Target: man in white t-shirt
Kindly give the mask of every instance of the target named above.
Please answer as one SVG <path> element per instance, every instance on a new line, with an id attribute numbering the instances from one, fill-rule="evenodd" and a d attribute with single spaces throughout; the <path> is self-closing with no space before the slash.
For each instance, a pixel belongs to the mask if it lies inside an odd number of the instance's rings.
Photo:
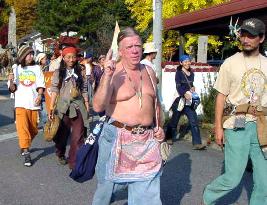
<path id="1" fill-rule="evenodd" d="M 159 98 L 160 102 L 163 108 L 163 101 L 162 96 L 160 91 L 159 93 L 159 79 L 157 74 L 155 65 L 154 65 L 153 61 L 156 57 L 158 50 L 157 48 L 156 50 L 155 43 L 153 42 L 148 42 L 143 45 L 144 49 L 144 53 L 145 57 L 144 59 L 140 61 L 140 65 L 141 64 L 151 67 L 153 71 L 154 71 L 157 78 L 157 86 Z"/>
<path id="2" fill-rule="evenodd" d="M 21 151 L 21 155 L 25 157 L 24 165 L 28 167 L 32 165 L 29 148 L 30 148 L 33 138 L 38 134 L 37 124 L 38 110 L 40 110 L 40 106 L 41 100 L 45 87 L 44 77 L 42 72 L 39 66 L 34 64 L 33 56 L 34 52 L 32 48 L 28 46 L 24 45 L 19 48 L 18 55 L 18 60 L 19 64 L 13 68 L 13 73 L 10 73 L 8 79 L 8 85 L 10 92 L 15 93 L 16 124 L 17 133 L 18 133 L 19 144 Z"/>
<path id="3" fill-rule="evenodd" d="M 153 61 L 156 57 L 158 51 L 155 46 L 154 42 L 148 42 L 150 43 L 145 43 L 144 46 L 144 52 L 143 52 L 145 56 L 145 57 L 140 63 L 148 66 L 152 68 L 155 72 L 156 74 L 156 69 L 154 63 L 153 65 Z"/>
<path id="4" fill-rule="evenodd" d="M 267 58 L 260 54 L 260 45 L 264 42 L 266 32 L 264 23 L 260 19 L 252 18 L 244 21 L 240 30 L 240 40 L 242 48 L 242 52 L 237 53 L 225 60 L 220 69 L 218 77 L 215 84 L 215 88 L 218 92 L 216 99 L 215 112 L 215 131 L 216 143 L 220 146 L 225 146 L 224 152 L 225 158 L 225 172 L 216 179 L 206 186 L 203 196 L 204 205 L 215 205 L 218 199 L 224 196 L 235 188 L 240 182 L 246 167 L 249 158 L 251 158 L 253 166 L 253 181 L 254 183 L 249 205 L 263 205 L 267 204 L 267 182 L 266 178 L 267 170 L 267 123 L 266 119 L 267 111 Z"/>

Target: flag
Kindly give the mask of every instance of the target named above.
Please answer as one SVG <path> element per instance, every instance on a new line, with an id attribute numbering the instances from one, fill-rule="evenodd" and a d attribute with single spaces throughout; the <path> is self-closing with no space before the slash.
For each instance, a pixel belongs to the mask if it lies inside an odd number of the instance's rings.
<path id="1" fill-rule="evenodd" d="M 118 48 L 117 41 L 118 35 L 120 31 L 120 30 L 117 20 L 116 23 L 114 31 L 112 43 L 111 47 L 112 51 L 112 60 L 115 60 L 116 62 L 118 55 Z"/>

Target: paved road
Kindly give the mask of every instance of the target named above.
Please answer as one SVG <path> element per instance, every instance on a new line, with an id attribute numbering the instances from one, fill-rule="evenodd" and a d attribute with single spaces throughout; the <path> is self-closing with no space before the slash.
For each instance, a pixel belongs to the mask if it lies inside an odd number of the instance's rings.
<path id="1" fill-rule="evenodd" d="M 41 132 L 34 141 L 32 148 L 32 157 L 34 161 L 33 167 L 27 168 L 23 166 L 23 159 L 19 155 L 17 145 L 17 139 L 13 138 L 6 140 L 0 142 L 0 148 L 1 152 L 0 157 L 0 205 L 44 205 L 48 204 L 67 205 L 82 205 L 91 204 L 93 194 L 96 188 L 96 180 L 94 179 L 83 184 L 79 184 L 73 181 L 68 177 L 69 171 L 67 166 L 57 165 L 55 157 L 53 143 L 44 142 L 42 138 Z M 191 144 L 184 141 L 179 141 L 174 144 L 172 150 L 172 155 L 169 162 L 164 168 L 161 180 L 161 196 L 164 205 L 199 205 L 201 200 L 201 196 L 204 185 L 210 181 L 221 172 L 223 157 L 222 153 L 212 149 L 203 152 L 191 150 Z M 224 205 L 231 204 L 236 201 L 242 205 L 247 204 L 247 197 L 251 191 L 251 178 L 250 174 L 245 174 L 244 179 L 239 187 L 232 193 L 218 204 Z M 120 205 L 125 204 L 126 193 L 120 193 L 118 200 L 115 204 Z"/>
<path id="2" fill-rule="evenodd" d="M 7 86 L 5 81 L 0 81 L 0 135 L 7 134 L 5 133 L 15 132 L 14 117 L 13 111 L 14 105 L 14 100 L 12 99 L 10 99 L 10 94 L 7 89 Z"/>
<path id="3" fill-rule="evenodd" d="M 54 153 L 54 144 L 43 141 L 42 132 L 40 132 L 34 141 L 32 147 L 32 157 L 35 164 L 30 168 L 23 167 L 23 158 L 19 155 L 12 110 L 13 107 L 12 100 L 8 99 L 8 94 L 5 90 L 3 82 L 0 82 L 0 166 L 0 205 L 84 205 L 91 204 L 93 194 L 96 188 L 96 179 L 80 184 L 73 181 L 68 177 L 69 171 L 67 166 L 58 165 Z M 202 192 L 205 185 L 221 173 L 222 169 L 223 156 L 222 152 L 210 148 L 206 151 L 192 151 L 190 143 L 185 141 L 176 141 L 172 148 L 172 153 L 169 161 L 163 170 L 163 174 L 161 178 L 161 196 L 164 205 L 200 205 Z M 227 205 L 235 203 L 242 205 L 248 204 L 247 199 L 250 195 L 251 191 L 251 174 L 245 173 L 242 181 L 238 188 L 218 202 L 218 205 Z M 113 205 L 126 205 L 127 192 L 125 191 L 118 194 L 117 201 Z"/>

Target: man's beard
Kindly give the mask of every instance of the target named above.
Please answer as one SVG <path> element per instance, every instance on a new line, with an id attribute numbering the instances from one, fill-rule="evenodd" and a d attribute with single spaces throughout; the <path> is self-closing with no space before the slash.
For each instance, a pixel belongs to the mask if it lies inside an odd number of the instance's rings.
<path id="1" fill-rule="evenodd" d="M 248 56 L 249 56 L 256 51 L 260 50 L 259 49 L 259 46 L 248 50 L 247 50 L 243 48 L 243 50 L 242 50 L 245 55 Z"/>

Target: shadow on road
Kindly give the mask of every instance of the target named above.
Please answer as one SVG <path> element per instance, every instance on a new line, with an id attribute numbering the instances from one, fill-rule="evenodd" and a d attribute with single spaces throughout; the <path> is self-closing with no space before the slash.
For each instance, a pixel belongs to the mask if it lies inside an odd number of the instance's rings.
<path id="1" fill-rule="evenodd" d="M 14 123 L 14 119 L 10 117 L 5 116 L 1 114 L 0 115 L 0 128 L 3 126 L 10 125 L 8 124 L 13 124 Z"/>
<path id="2" fill-rule="evenodd" d="M 10 94 L 9 90 L 6 89 L 8 88 L 1 89 L 0 87 L 0 95 L 8 97 Z"/>
<path id="3" fill-rule="evenodd" d="M 32 160 L 33 164 L 42 158 L 48 155 L 55 153 L 55 149 L 54 145 L 53 145 L 49 147 L 39 148 L 33 148 L 31 149 L 31 153 L 39 151 L 43 151 L 38 155 Z"/>
<path id="4" fill-rule="evenodd" d="M 190 180 L 191 168 L 192 160 L 190 159 L 190 155 L 186 153 L 183 153 L 179 155 L 170 160 L 166 165 L 163 170 L 163 174 L 161 178 L 161 196 L 162 202 L 163 204 L 174 205 L 180 204 L 181 201 L 185 194 L 190 192 L 192 188 L 192 186 Z"/>
<path id="5" fill-rule="evenodd" d="M 253 185 L 252 174 L 246 171 L 245 171 L 241 181 L 238 186 L 226 195 L 220 199 L 218 201 L 216 204 L 217 205 L 234 204 L 239 198 L 242 192 L 243 187 L 246 191 L 247 196 L 248 200 L 249 201 L 252 191 Z M 222 175 L 224 172 L 224 164 L 223 162 L 221 173 Z"/>

